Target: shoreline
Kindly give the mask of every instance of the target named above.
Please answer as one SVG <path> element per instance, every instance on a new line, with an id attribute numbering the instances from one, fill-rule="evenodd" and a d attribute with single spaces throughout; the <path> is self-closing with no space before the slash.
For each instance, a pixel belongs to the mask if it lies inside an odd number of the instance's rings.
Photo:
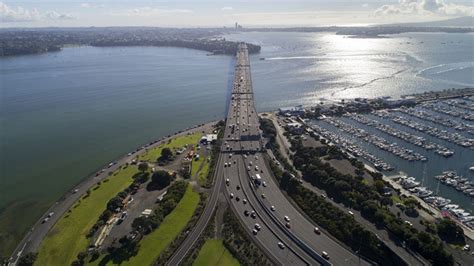
<path id="1" fill-rule="evenodd" d="M 124 164 L 129 162 L 137 156 L 170 140 L 179 136 L 186 135 L 196 132 L 205 127 L 214 124 L 220 120 L 214 120 L 191 126 L 173 133 L 147 142 L 133 150 L 133 152 L 119 156 L 110 162 L 111 163 L 93 171 L 76 184 L 69 189 L 50 206 L 38 220 L 34 222 L 29 231 L 25 234 L 11 254 L 8 260 L 8 265 L 16 265 L 17 261 L 23 254 L 36 251 L 40 245 L 42 241 L 57 222 L 77 200 L 81 199 L 86 191 L 99 182 L 109 177 L 109 173 L 121 168 Z M 44 218 L 53 211 L 54 213 L 49 221 L 39 228 Z"/>

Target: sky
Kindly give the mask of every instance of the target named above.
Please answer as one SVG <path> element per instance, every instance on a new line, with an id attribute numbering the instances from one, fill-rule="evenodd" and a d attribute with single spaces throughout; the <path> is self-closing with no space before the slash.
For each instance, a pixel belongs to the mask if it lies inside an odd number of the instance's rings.
<path id="1" fill-rule="evenodd" d="M 272 27 L 303 26 L 356 25 L 367 25 L 389 23 L 430 21 L 447 19 L 462 16 L 474 16 L 474 0 L 467 0 L 331 0 L 213 0 L 169 0 L 165 1 L 101 0 L 96 1 L 60 0 L 32 0 L 28 1 L 16 0 L 0 0 L 0 27 L 45 27 L 132 26 L 189 27 L 232 27 L 236 21 L 244 27 L 255 27 L 268 26 Z"/>

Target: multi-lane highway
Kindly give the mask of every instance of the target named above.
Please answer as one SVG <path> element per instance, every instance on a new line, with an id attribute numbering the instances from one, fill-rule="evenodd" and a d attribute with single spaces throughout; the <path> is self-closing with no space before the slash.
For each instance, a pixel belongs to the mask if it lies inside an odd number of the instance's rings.
<path id="1" fill-rule="evenodd" d="M 314 232 L 317 225 L 305 218 L 285 197 L 274 180 L 270 176 L 270 172 L 265 161 L 258 116 L 254 104 L 251 74 L 247 48 L 245 44 L 240 44 L 236 56 L 235 74 L 230 102 L 221 150 L 214 178 L 215 182 L 210 199 L 196 226 L 170 260 L 167 265 L 178 265 L 192 247 L 210 219 L 217 203 L 218 194 L 223 191 L 233 210 L 250 235 L 275 264 L 290 265 L 348 265 L 352 264 L 369 265 L 367 261 L 363 260 L 322 232 Z"/>
<path id="2" fill-rule="evenodd" d="M 249 231 L 253 232 L 256 222 L 262 227 L 255 235 L 256 240 L 261 242 L 264 247 L 282 264 L 297 263 L 346 265 L 353 263 L 368 265 L 369 263 L 360 258 L 328 236 L 320 232 L 314 232 L 317 226 L 303 216 L 298 211 L 285 197 L 274 180 L 270 176 L 270 172 L 264 160 L 258 117 L 254 105 L 249 59 L 245 44 L 240 44 L 237 56 L 234 85 L 230 107 L 228 113 L 222 153 L 227 154 L 224 158 L 224 177 L 226 181 L 226 194 L 234 209 Z M 255 220 L 245 214 L 245 210 L 250 211 L 255 211 L 257 216 Z M 282 248 L 277 245 L 280 242 L 292 252 L 281 252 Z M 270 230 L 271 234 L 264 231 Z M 287 260 L 291 257 L 292 261 Z"/>

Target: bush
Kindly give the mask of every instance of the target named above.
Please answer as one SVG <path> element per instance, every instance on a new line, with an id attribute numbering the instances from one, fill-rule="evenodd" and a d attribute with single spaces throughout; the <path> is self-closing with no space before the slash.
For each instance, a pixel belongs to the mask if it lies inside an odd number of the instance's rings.
<path id="1" fill-rule="evenodd" d="M 32 266 L 36 260 L 38 255 L 38 253 L 30 252 L 26 254 L 20 257 L 20 258 L 18 261 L 18 266 Z"/>

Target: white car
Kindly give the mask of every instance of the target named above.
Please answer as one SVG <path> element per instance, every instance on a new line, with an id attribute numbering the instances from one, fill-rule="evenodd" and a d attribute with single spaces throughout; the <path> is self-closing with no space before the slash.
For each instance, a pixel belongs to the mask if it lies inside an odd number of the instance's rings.
<path id="1" fill-rule="evenodd" d="M 290 222 L 290 218 L 288 216 L 284 216 L 284 220 L 287 222 Z"/>
<path id="2" fill-rule="evenodd" d="M 352 211 L 348 211 L 348 215 L 349 213 L 352 217 L 354 214 Z"/>
<path id="3" fill-rule="evenodd" d="M 261 230 L 261 226 L 257 223 L 255 225 L 255 229 L 259 231 Z"/>
<path id="4" fill-rule="evenodd" d="M 275 207 L 275 206 L 272 205 L 270 208 L 273 212 L 274 211 L 276 210 Z"/>
<path id="5" fill-rule="evenodd" d="M 226 180 L 226 181 L 227 186 L 230 182 L 230 179 L 228 177 Z"/>
<path id="6" fill-rule="evenodd" d="M 264 180 L 262 183 L 263 187 L 267 187 L 267 184 Z"/>
<path id="7" fill-rule="evenodd" d="M 231 199 L 235 196 L 234 195 L 233 193 L 230 193 L 230 197 Z"/>
<path id="8" fill-rule="evenodd" d="M 285 247 L 285 246 L 282 242 L 278 242 L 278 247 L 282 249 L 286 248 Z"/>
<path id="9" fill-rule="evenodd" d="M 330 258 L 329 255 L 326 251 L 322 251 L 322 257 L 326 259 L 327 260 L 331 259 Z"/>

